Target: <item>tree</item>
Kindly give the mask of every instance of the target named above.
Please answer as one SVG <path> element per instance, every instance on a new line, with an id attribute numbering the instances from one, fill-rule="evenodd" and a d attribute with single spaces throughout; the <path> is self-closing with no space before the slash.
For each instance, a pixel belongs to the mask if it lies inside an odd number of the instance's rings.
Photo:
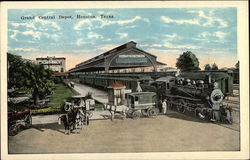
<path id="1" fill-rule="evenodd" d="M 211 68 L 210 64 L 205 64 L 204 69 L 204 70 L 208 71 L 212 69 Z"/>
<path id="2" fill-rule="evenodd" d="M 24 73 L 27 78 L 25 80 L 25 86 L 31 90 L 32 95 L 34 102 L 34 104 L 37 104 L 39 99 L 39 98 L 43 98 L 47 95 L 51 94 L 52 93 L 52 89 L 54 85 L 54 80 L 52 71 L 48 69 L 46 69 L 40 64 L 36 64 L 28 62 L 27 61 Z"/>
<path id="3" fill-rule="evenodd" d="M 214 63 L 215 64 L 213 64 L 211 69 L 214 70 L 218 70 L 218 65 Z"/>
<path id="4" fill-rule="evenodd" d="M 25 78 L 23 74 L 25 66 L 25 64 L 23 60 L 22 60 L 20 56 L 12 55 L 14 54 L 7 53 L 8 65 L 8 88 L 13 88 L 17 90 L 23 88 L 24 78 Z"/>
<path id="5" fill-rule="evenodd" d="M 52 91 L 54 84 L 54 78 L 53 73 L 50 69 L 46 69 L 40 64 L 36 64 L 29 62 L 25 61 L 19 56 L 14 55 L 9 53 L 7 53 L 8 57 L 8 88 L 14 88 L 16 92 L 17 92 L 21 91 L 27 93 L 32 93 L 33 99 L 35 104 L 37 104 L 39 98 L 43 98 L 47 95 L 52 93 Z"/>
<path id="6" fill-rule="evenodd" d="M 235 68 L 238 69 L 239 69 L 239 61 L 235 64 Z"/>
<path id="7" fill-rule="evenodd" d="M 196 56 L 190 51 L 185 51 L 187 52 L 183 52 L 183 54 L 178 57 L 180 58 L 178 58 L 176 63 L 176 67 L 182 71 L 189 71 L 196 70 L 200 70 L 199 66 L 199 62 Z"/>

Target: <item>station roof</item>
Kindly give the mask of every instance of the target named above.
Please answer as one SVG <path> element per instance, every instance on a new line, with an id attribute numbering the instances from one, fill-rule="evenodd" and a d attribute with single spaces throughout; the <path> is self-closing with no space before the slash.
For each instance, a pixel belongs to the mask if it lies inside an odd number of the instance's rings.
<path id="1" fill-rule="evenodd" d="M 121 52 L 126 51 L 132 49 L 147 55 L 154 57 L 156 60 L 156 56 L 142 50 L 136 47 L 136 42 L 132 41 L 129 42 L 124 44 L 101 54 L 90 59 L 80 63 L 75 66 L 75 68 L 70 69 L 69 72 L 88 72 L 97 71 L 101 71 L 105 70 L 105 64 L 104 62 L 108 57 L 113 56 Z M 129 66 L 115 67 L 114 66 L 110 68 L 111 70 L 114 69 L 123 69 L 130 68 L 145 67 L 149 67 L 149 65 L 142 66 L 141 64 L 140 66 L 134 65 L 127 65 Z M 160 62 L 156 61 L 157 65 L 167 65 L 164 63 Z"/>

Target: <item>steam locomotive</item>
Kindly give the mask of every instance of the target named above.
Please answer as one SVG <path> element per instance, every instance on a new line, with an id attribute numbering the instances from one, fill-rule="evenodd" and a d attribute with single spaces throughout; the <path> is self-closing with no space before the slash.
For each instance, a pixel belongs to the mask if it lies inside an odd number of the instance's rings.
<path id="1" fill-rule="evenodd" d="M 157 93 L 158 99 L 160 101 L 166 100 L 168 108 L 176 110 L 182 113 L 188 112 L 193 113 L 197 116 L 203 119 L 207 119 L 213 121 L 232 124 L 232 118 L 231 113 L 232 109 L 228 106 L 224 106 L 222 103 L 224 97 L 223 93 L 219 87 L 218 83 L 209 75 L 203 80 L 193 80 L 179 76 L 172 76 L 162 77 L 148 84 L 140 84 L 143 91 L 152 91 Z"/>

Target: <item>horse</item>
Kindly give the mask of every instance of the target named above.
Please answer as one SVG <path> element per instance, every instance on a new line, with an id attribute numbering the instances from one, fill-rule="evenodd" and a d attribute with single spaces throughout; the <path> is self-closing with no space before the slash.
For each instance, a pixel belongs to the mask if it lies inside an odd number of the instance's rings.
<path id="1" fill-rule="evenodd" d="M 77 117 L 79 116 L 80 122 L 81 127 L 83 125 L 89 125 L 89 113 L 88 115 L 87 111 L 85 111 L 81 108 L 78 110 Z"/>
<path id="2" fill-rule="evenodd" d="M 126 119 L 126 114 L 129 109 L 127 106 L 123 105 L 120 105 L 116 106 L 118 105 L 104 104 L 104 108 L 105 110 L 109 110 L 111 115 L 111 121 L 113 121 L 115 114 L 116 113 L 118 113 L 122 115 L 122 118 L 123 120 Z"/>
<path id="3" fill-rule="evenodd" d="M 60 123 L 63 122 L 65 130 L 65 134 L 70 134 L 71 130 L 72 130 L 76 129 L 76 133 L 80 133 L 80 129 L 82 129 L 81 121 L 81 117 L 79 112 L 77 109 L 76 111 L 72 111 L 65 114 L 59 116 L 58 120 L 58 124 L 62 124 Z"/>

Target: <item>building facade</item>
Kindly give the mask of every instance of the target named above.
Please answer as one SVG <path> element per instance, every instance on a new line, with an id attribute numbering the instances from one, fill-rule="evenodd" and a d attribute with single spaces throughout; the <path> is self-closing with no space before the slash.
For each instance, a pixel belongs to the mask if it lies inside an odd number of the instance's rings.
<path id="1" fill-rule="evenodd" d="M 52 70 L 52 71 L 59 72 L 65 72 L 66 70 L 65 64 L 66 60 L 66 58 L 62 57 L 50 57 L 48 56 L 44 58 L 40 57 L 42 58 L 36 58 L 37 63 L 41 64 L 45 67 L 44 68 L 48 69 L 48 68 Z"/>

